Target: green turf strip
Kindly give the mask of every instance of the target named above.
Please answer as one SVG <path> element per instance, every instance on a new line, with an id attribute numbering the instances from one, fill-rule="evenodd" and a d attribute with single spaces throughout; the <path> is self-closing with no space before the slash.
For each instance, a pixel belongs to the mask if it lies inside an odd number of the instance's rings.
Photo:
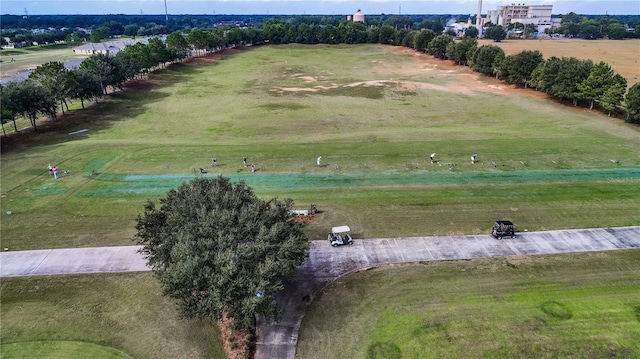
<path id="1" fill-rule="evenodd" d="M 397 186 L 420 185 L 418 186 L 469 184 L 509 184 L 534 183 L 612 181 L 640 180 L 640 168 L 611 168 L 599 169 L 590 169 L 523 170 L 506 171 L 494 170 L 473 172 L 437 171 L 415 171 L 397 172 L 393 171 L 344 173 L 334 172 L 325 174 L 311 173 L 292 173 L 228 175 L 233 181 L 243 180 L 250 186 L 257 189 L 297 188 L 338 188 L 342 187 Z M 194 175 L 133 175 L 101 174 L 96 177 L 97 181 L 112 182 L 126 182 L 121 184 L 106 184 L 93 191 L 94 193 L 129 192 L 139 193 L 149 192 L 166 191 L 194 178 Z M 216 176 L 216 174 L 206 174 L 206 176 Z"/>

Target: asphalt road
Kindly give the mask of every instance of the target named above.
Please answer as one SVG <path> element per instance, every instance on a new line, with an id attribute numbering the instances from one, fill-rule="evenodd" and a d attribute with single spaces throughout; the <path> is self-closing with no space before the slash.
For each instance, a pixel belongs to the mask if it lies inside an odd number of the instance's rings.
<path id="1" fill-rule="evenodd" d="M 283 316 L 277 323 L 258 322 L 256 359 L 294 359 L 299 329 L 307 307 L 324 287 L 340 276 L 359 270 L 387 264 L 437 260 L 447 260 L 524 255 L 548 254 L 640 248 L 640 226 L 627 227 L 519 233 L 517 238 L 497 240 L 489 235 L 470 235 L 356 240 L 354 245 L 333 248 L 327 241 L 313 241 L 306 262 L 296 270 L 293 278 L 278 295 L 276 300 L 279 306 L 286 309 Z M 11 252 L 7 251 L 0 253 L 0 277 L 5 277 L 89 273 L 148 271 L 145 260 L 136 246 L 114 247 L 55 249 Z"/>

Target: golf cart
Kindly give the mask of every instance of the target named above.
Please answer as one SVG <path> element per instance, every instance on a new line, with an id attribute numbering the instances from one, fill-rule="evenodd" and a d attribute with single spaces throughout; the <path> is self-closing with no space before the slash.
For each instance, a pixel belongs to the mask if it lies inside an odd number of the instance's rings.
<path id="1" fill-rule="evenodd" d="M 341 245 L 353 244 L 353 240 L 349 233 L 351 229 L 347 226 L 339 226 L 337 227 L 333 227 L 331 232 L 328 236 L 328 239 L 331 245 L 335 247 Z"/>
<path id="2" fill-rule="evenodd" d="M 504 237 L 510 236 L 511 238 L 515 238 L 514 226 L 511 221 L 503 220 L 497 220 L 493 225 L 491 234 L 497 239 L 501 239 Z"/>

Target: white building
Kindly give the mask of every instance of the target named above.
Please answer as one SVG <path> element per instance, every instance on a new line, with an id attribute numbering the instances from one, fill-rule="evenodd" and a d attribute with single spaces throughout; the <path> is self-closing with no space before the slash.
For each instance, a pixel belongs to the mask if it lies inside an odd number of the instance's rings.
<path id="1" fill-rule="evenodd" d="M 513 4 L 511 5 L 498 7 L 497 14 L 488 11 L 487 17 L 492 19 L 497 17 L 495 24 L 500 25 L 505 28 L 514 23 L 521 23 L 525 25 L 530 24 L 537 26 L 538 32 L 543 32 L 547 29 L 552 29 L 559 25 L 559 19 L 555 24 L 551 17 L 553 5 L 535 5 Z"/>
<path id="2" fill-rule="evenodd" d="M 140 42 L 148 45 L 148 38 L 140 38 L 135 40 L 134 39 L 130 39 L 119 41 L 109 41 L 98 43 L 90 43 L 73 48 L 73 52 L 76 54 L 90 55 L 97 54 L 103 54 L 113 56 L 127 45 L 133 45 Z"/>
<path id="3" fill-rule="evenodd" d="M 347 20 L 350 21 L 356 22 L 360 22 L 364 23 L 365 21 L 365 17 L 363 13 L 362 13 L 360 9 L 358 9 L 358 10 L 355 14 L 351 16 L 347 16 Z"/>

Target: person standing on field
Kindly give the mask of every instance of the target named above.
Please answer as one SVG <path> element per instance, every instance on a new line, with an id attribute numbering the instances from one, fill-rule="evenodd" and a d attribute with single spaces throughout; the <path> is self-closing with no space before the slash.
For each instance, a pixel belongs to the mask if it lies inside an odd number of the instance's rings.
<path id="1" fill-rule="evenodd" d="M 59 175 L 58 174 L 58 170 L 57 166 L 55 166 L 52 168 L 53 176 L 54 174 L 54 179 L 58 179 Z"/>

